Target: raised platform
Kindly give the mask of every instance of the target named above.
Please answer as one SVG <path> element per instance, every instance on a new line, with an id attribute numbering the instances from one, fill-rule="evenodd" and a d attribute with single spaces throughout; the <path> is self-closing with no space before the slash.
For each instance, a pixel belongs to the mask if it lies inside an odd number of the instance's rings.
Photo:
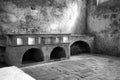
<path id="1" fill-rule="evenodd" d="M 13 66 L 11 67 L 0 68 L 0 80 L 37 80 L 35 79 L 24 72 L 18 68 Z"/>

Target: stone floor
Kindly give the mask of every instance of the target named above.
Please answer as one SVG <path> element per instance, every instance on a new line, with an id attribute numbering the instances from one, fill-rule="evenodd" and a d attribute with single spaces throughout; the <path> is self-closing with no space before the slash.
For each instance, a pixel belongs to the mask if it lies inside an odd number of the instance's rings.
<path id="1" fill-rule="evenodd" d="M 57 62 L 53 62 L 44 64 L 39 64 L 27 67 L 23 67 L 22 69 L 27 73 L 33 77 L 37 80 L 120 80 L 120 61 L 119 57 L 115 58 L 117 57 L 104 56 L 96 55 L 89 55 L 85 54 L 87 55 L 83 55 L 75 56 L 72 57 L 68 60 L 61 61 Z"/>

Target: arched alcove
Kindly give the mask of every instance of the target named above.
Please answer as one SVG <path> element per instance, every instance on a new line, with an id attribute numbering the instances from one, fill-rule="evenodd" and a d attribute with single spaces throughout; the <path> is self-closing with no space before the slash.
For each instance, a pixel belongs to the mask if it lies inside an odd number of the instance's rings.
<path id="1" fill-rule="evenodd" d="M 66 57 L 66 54 L 64 48 L 60 47 L 56 47 L 56 49 L 55 47 L 51 53 L 50 58 L 52 60 L 64 58 Z"/>
<path id="2" fill-rule="evenodd" d="M 24 53 L 22 61 L 23 64 L 25 64 L 37 62 L 44 61 L 44 56 L 42 50 L 35 48 L 33 48 L 28 50 Z"/>
<path id="3" fill-rule="evenodd" d="M 70 46 L 70 50 L 71 56 L 74 55 L 78 55 L 84 53 L 90 53 L 91 52 L 90 47 L 88 43 L 84 41 L 77 41 L 75 42 Z"/>

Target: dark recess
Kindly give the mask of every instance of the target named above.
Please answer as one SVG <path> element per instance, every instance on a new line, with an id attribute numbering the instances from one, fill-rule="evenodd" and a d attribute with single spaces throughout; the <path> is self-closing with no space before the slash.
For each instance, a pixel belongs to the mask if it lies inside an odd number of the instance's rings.
<path id="1" fill-rule="evenodd" d="M 88 44 L 89 43 L 87 43 L 83 41 L 76 41 L 78 42 L 74 42 L 71 46 L 71 55 L 78 55 L 84 53 L 90 53 L 90 48 Z"/>
<path id="2" fill-rule="evenodd" d="M 56 49 L 55 47 L 51 53 L 50 58 L 52 60 L 54 60 L 63 58 L 67 57 L 66 56 L 65 50 L 61 47 L 56 47 Z"/>
<path id="3" fill-rule="evenodd" d="M 23 64 L 37 62 L 44 61 L 44 58 L 43 53 L 40 49 L 32 48 L 33 49 L 29 49 L 28 52 L 27 50 L 23 56 L 22 64 L 23 62 Z"/>

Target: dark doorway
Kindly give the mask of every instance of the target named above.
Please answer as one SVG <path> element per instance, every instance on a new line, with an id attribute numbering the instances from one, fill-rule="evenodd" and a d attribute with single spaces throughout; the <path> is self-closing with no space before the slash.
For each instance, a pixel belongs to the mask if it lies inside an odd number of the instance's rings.
<path id="1" fill-rule="evenodd" d="M 87 43 L 83 41 L 78 41 L 74 43 L 71 45 L 71 55 L 78 55 L 82 53 L 90 53 L 90 48 L 88 44 L 89 43 Z"/>
<path id="2" fill-rule="evenodd" d="M 42 50 L 34 48 L 27 50 L 23 56 L 23 58 L 22 63 L 25 64 L 36 62 L 39 62 L 44 60 L 44 58 Z"/>
<path id="3" fill-rule="evenodd" d="M 66 56 L 65 50 L 61 47 L 56 47 L 56 49 L 55 47 L 51 53 L 50 58 L 52 60 L 58 60 L 62 58 L 65 58 Z"/>

